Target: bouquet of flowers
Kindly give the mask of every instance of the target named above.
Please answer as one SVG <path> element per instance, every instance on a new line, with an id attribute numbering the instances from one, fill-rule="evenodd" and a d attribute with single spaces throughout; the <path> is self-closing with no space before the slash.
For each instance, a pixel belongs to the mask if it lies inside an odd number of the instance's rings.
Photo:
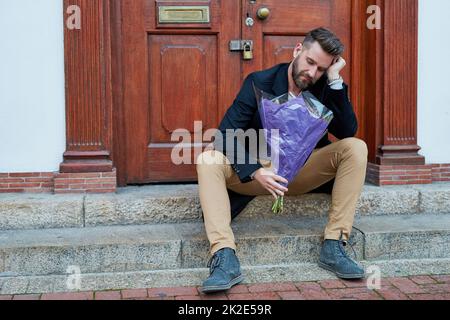
<path id="1" fill-rule="evenodd" d="M 307 91 L 302 92 L 297 98 L 289 93 L 276 97 L 262 91 L 254 86 L 260 116 L 264 130 L 264 136 L 273 166 L 274 173 L 286 179 L 290 183 L 299 172 L 304 165 L 319 141 L 327 132 L 327 128 L 333 117 L 333 112 L 325 107 L 317 98 Z M 272 211 L 277 214 L 283 212 L 283 197 L 279 196 L 273 205 Z M 278 129 L 278 135 L 272 135 L 272 129 Z"/>

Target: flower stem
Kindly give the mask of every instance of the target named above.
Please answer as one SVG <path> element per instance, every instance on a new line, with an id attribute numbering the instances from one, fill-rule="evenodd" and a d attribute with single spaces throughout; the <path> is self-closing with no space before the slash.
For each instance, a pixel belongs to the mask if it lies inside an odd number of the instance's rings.
<path id="1" fill-rule="evenodd" d="M 272 211 L 276 214 L 279 214 L 283 212 L 284 206 L 284 197 L 280 196 L 278 196 L 278 197 L 274 203 L 272 207 Z"/>

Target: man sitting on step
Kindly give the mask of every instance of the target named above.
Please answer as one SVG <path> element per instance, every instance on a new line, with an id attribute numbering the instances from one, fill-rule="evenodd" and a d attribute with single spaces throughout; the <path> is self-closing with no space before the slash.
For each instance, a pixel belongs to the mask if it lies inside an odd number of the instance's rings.
<path id="1" fill-rule="evenodd" d="M 206 293 L 220 291 L 229 289 L 243 280 L 239 261 L 236 255 L 236 242 L 230 225 L 232 219 L 254 196 L 263 195 L 299 195 L 308 193 L 330 183 L 332 199 L 329 215 L 329 220 L 324 232 L 324 240 L 320 254 L 319 266 L 335 273 L 338 277 L 347 279 L 364 278 L 364 269 L 346 254 L 344 247 L 350 237 L 357 203 L 364 185 L 367 163 L 367 147 L 364 141 L 354 138 L 357 131 L 357 121 L 348 94 L 348 86 L 344 83 L 340 73 L 347 63 L 341 56 L 344 48 L 340 40 L 329 29 L 319 28 L 309 32 L 302 44 L 298 44 L 294 50 L 292 63 L 276 65 L 270 69 L 250 74 L 246 79 L 232 106 L 227 111 L 219 127 L 219 132 L 225 136 L 231 130 L 262 129 L 253 85 L 260 89 L 275 96 L 279 96 L 288 92 L 296 96 L 307 89 L 335 114 L 328 130 L 340 141 L 331 143 L 326 135 L 322 139 L 294 180 L 285 188 L 279 182 L 288 183 L 285 179 L 273 173 L 270 161 L 248 161 L 252 157 L 246 144 L 242 145 L 233 140 L 236 151 L 227 152 L 226 143 L 204 152 L 197 158 L 197 168 L 200 199 L 207 236 L 210 243 L 210 252 L 212 256 L 208 264 L 210 268 L 210 276 L 204 281 L 202 290 Z"/>

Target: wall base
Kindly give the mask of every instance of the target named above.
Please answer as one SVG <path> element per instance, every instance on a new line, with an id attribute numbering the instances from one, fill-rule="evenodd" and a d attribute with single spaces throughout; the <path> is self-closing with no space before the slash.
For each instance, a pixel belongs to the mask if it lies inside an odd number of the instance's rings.
<path id="1" fill-rule="evenodd" d="M 450 164 L 437 164 L 415 165 L 380 165 L 368 163 L 366 181 L 379 186 L 388 185 L 403 185 L 426 184 L 430 184 L 434 182 L 450 181 Z"/>
<path id="2" fill-rule="evenodd" d="M 0 193 L 46 193 L 65 194 L 88 193 L 115 193 L 117 189 L 117 173 L 115 167 L 112 172 L 63 173 L 55 172 L 10 173 L 0 173 Z M 407 165 L 380 165 L 369 163 L 367 169 L 366 181 L 379 186 L 392 185 L 401 185 L 430 184 L 434 182 L 450 182 L 450 164 Z"/>
<path id="3" fill-rule="evenodd" d="M 64 194 L 87 193 L 112 193 L 116 192 L 117 186 L 117 175 L 115 167 L 112 172 L 65 173 L 53 172 L 16 173 L 0 173 L 0 193 L 47 193 Z"/>

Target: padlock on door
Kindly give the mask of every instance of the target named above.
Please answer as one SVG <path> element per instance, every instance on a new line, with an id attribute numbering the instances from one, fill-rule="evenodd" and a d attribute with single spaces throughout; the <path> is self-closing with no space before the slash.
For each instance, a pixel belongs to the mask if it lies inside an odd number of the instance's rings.
<path id="1" fill-rule="evenodd" d="M 243 59 L 246 60 L 252 60 L 253 58 L 253 54 L 252 45 L 249 43 L 245 43 L 243 47 Z"/>
<path id="2" fill-rule="evenodd" d="M 253 41 L 251 40 L 231 40 L 229 44 L 230 51 L 235 52 L 233 51 L 237 51 L 242 52 L 243 58 L 245 60 L 252 60 L 253 58 Z"/>

